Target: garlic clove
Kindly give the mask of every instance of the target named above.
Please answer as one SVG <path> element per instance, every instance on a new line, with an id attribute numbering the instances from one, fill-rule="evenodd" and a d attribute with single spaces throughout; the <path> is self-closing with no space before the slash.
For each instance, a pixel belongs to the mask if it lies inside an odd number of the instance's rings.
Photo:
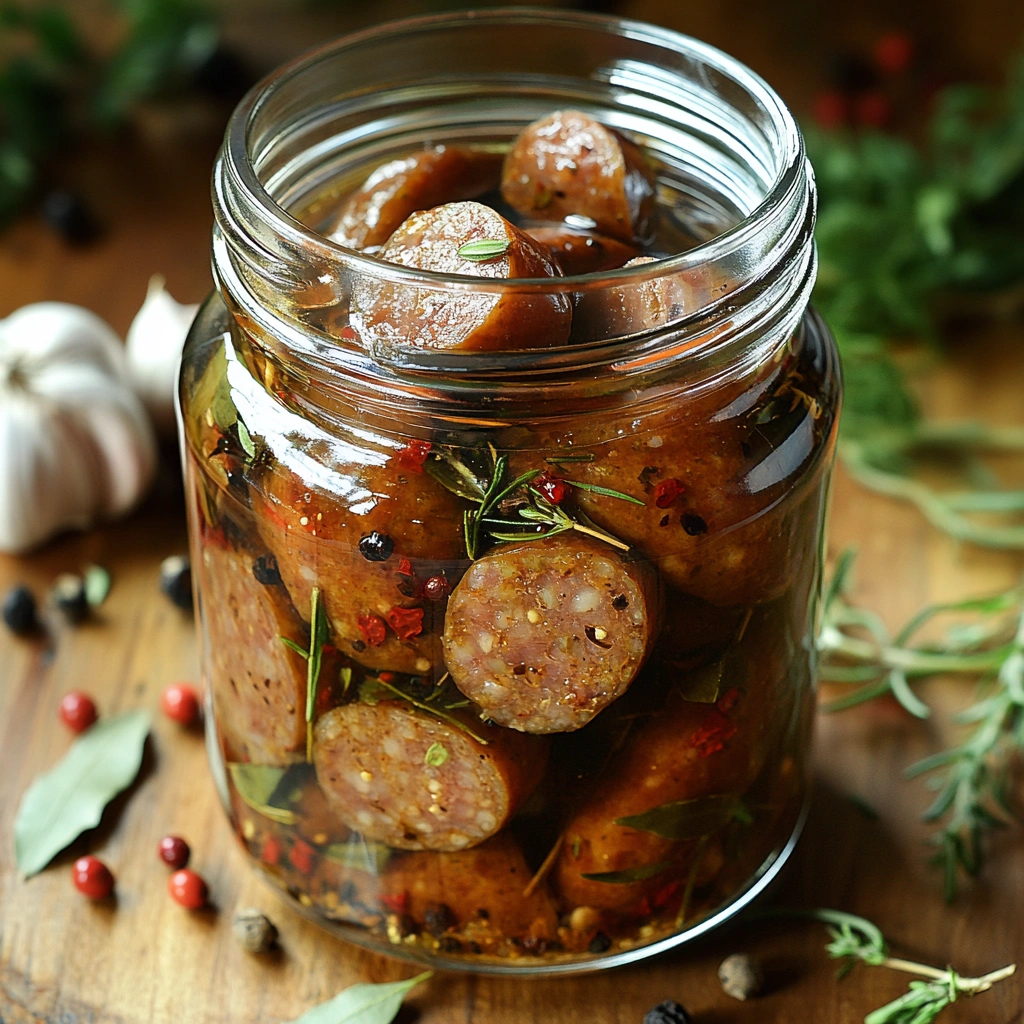
<path id="1" fill-rule="evenodd" d="M 189 328 L 199 308 L 197 304 L 180 304 L 166 291 L 164 278 L 158 275 L 151 278 L 146 298 L 128 330 L 126 341 L 126 353 L 130 379 L 136 392 L 142 399 L 161 435 L 173 435 L 176 429 L 174 409 L 178 369 L 182 351 Z"/>

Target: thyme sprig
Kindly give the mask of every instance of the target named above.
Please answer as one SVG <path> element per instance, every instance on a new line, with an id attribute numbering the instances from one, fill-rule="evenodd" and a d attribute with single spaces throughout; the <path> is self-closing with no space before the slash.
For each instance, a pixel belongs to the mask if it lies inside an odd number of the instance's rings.
<path id="1" fill-rule="evenodd" d="M 573 529 L 623 550 L 629 550 L 629 545 L 595 524 L 577 510 L 571 513 L 546 498 L 533 484 L 546 471 L 539 467 L 529 469 L 513 478 L 509 478 L 510 464 L 508 455 L 499 455 L 490 444 L 487 449 L 463 455 L 447 448 L 432 452 L 426 468 L 447 489 L 477 506 L 464 511 L 464 532 L 467 555 L 470 559 L 478 558 L 486 541 L 508 543 L 551 537 Z M 619 491 L 581 481 L 562 480 L 565 485 L 643 506 L 644 501 Z M 570 461 L 586 461 L 580 456 L 574 456 Z"/>
<path id="2" fill-rule="evenodd" d="M 820 908 L 806 911 L 781 911 L 772 915 L 805 917 L 826 923 L 832 941 L 825 947 L 830 957 L 844 961 L 839 973 L 841 978 L 859 962 L 874 966 L 880 966 L 920 976 L 929 980 L 911 982 L 907 993 L 864 1017 L 865 1024 L 930 1024 L 940 1012 L 962 995 L 975 995 L 988 990 L 995 984 L 1013 975 L 1016 969 L 1014 964 L 975 978 L 961 976 L 951 968 L 941 969 L 891 956 L 883 934 L 876 925 L 862 917 L 831 909 Z"/>
<path id="3" fill-rule="evenodd" d="M 909 680 L 938 676 L 963 676 L 977 681 L 983 690 L 978 700 L 954 720 L 971 728 L 962 743 L 920 761 L 906 770 L 908 779 L 935 772 L 929 783 L 938 793 L 923 815 L 926 822 L 941 823 L 931 838 L 937 850 L 933 861 L 943 869 L 945 898 L 954 898 L 960 871 L 975 876 L 982 865 L 985 838 L 992 829 L 1004 826 L 1013 816 L 1006 794 L 1010 763 L 1024 750 L 1024 587 L 1013 588 L 989 597 L 926 606 L 893 637 L 875 613 L 849 605 L 844 598 L 854 556 L 848 551 L 840 559 L 825 596 L 822 628 L 818 638 L 822 680 L 856 685 L 853 691 L 826 706 L 829 711 L 842 710 L 890 693 L 913 715 L 927 717 L 931 710 L 911 689 Z M 922 627 L 944 613 L 960 616 L 940 642 L 916 644 L 911 643 Z"/>

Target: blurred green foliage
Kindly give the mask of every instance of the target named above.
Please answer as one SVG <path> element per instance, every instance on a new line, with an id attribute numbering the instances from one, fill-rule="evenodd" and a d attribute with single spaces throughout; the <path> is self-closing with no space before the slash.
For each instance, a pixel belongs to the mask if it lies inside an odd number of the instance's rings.
<path id="1" fill-rule="evenodd" d="M 196 0 L 109 0 L 122 30 L 111 54 L 91 52 L 65 6 L 30 7 L 14 2 L 0 2 L 0 224 L 16 213 L 30 197 L 46 161 L 85 131 L 112 129 L 124 121 L 135 102 L 187 88 L 192 77 L 218 47 L 217 22 L 206 5 Z"/>

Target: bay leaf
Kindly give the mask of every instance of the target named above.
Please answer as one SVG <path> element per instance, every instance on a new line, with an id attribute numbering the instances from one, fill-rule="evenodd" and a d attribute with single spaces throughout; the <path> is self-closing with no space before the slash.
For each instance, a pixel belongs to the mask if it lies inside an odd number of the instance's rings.
<path id="1" fill-rule="evenodd" d="M 389 983 L 362 983 L 350 986 L 332 999 L 311 1009 L 289 1024 L 391 1024 L 400 1009 L 404 997 L 412 988 L 433 976 L 433 972 L 428 971 L 404 981 Z"/>
<path id="2" fill-rule="evenodd" d="M 107 804 L 134 781 L 141 766 L 145 742 L 150 726 L 150 718 L 144 711 L 134 711 L 98 721 L 76 739 L 58 764 L 31 784 L 22 798 L 14 823 L 16 863 L 23 876 L 28 877 L 38 873 L 62 850 L 83 832 L 98 825 Z"/>
<path id="3" fill-rule="evenodd" d="M 669 866 L 669 862 L 660 862 L 655 864 L 643 865 L 632 868 L 616 871 L 596 873 L 583 873 L 581 877 L 593 881 L 610 884 L 627 884 L 648 879 L 662 872 Z"/>
<path id="4" fill-rule="evenodd" d="M 227 767 L 232 783 L 245 804 L 258 813 L 280 824 L 291 825 L 296 824 L 296 814 L 290 809 L 273 806 L 270 801 L 285 772 L 285 768 L 248 763 L 228 762 Z"/>
<path id="5" fill-rule="evenodd" d="M 345 867 L 378 875 L 392 856 L 391 848 L 383 844 L 371 842 L 360 839 L 345 842 L 333 843 L 324 848 L 323 853 L 324 857 Z"/>
<path id="6" fill-rule="evenodd" d="M 615 819 L 615 824 L 654 834 L 672 840 L 694 840 L 709 835 L 735 820 L 749 820 L 749 815 L 740 799 L 735 794 L 722 794 L 663 804 L 637 815 Z"/>
<path id="7" fill-rule="evenodd" d="M 709 704 L 715 703 L 718 699 L 721 687 L 724 665 L 723 660 L 719 660 L 691 672 L 685 674 L 678 684 L 678 689 L 681 696 L 685 701 Z"/>

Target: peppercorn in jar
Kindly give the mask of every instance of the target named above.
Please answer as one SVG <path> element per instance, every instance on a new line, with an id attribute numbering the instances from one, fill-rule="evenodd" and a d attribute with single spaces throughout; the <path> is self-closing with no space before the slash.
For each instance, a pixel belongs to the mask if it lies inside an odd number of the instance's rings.
<path id="1" fill-rule="evenodd" d="M 307 917 L 362 945 L 455 969 L 529 973 L 580 970 L 630 961 L 686 941 L 724 921 L 763 890 L 789 855 L 803 822 L 814 697 L 813 641 L 827 491 L 841 388 L 833 340 L 806 303 L 815 274 L 813 185 L 797 126 L 770 87 L 723 53 L 665 30 L 588 15 L 520 10 L 438 16 L 371 30 L 315 51 L 258 86 L 237 109 L 214 173 L 216 291 L 195 322 L 182 360 L 180 410 L 213 771 L 235 831 L 259 868 Z"/>

